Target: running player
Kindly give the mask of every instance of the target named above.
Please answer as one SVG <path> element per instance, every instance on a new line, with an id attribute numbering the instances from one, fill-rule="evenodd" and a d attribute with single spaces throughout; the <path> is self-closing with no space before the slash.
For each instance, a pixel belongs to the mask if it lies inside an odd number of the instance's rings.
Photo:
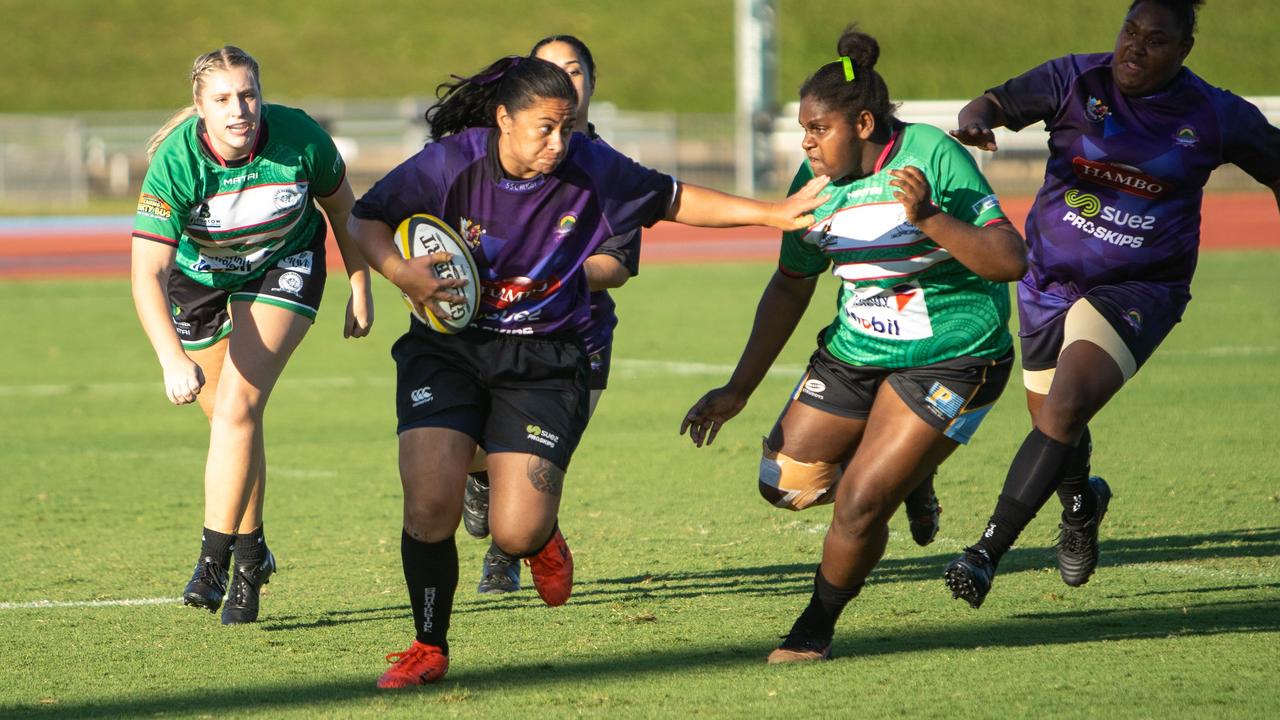
<path id="1" fill-rule="evenodd" d="M 1235 95 L 1212 86 L 1182 65 L 1192 48 L 1199 0 L 1135 0 L 1128 8 L 1113 53 L 1068 56 L 1052 60 L 988 91 L 961 110 L 954 136 L 970 146 L 996 150 L 992 129 L 1004 125 L 1015 131 L 1042 119 L 1048 125 L 1051 151 L 1044 180 L 1028 219 L 1029 270 L 1018 286 L 1023 373 L 1033 427 L 1011 464 L 1003 489 L 983 536 L 947 567 L 945 580 L 953 595 L 978 608 L 990 590 L 998 562 L 1055 490 L 1063 505 L 1057 549 L 1059 572 L 1067 586 L 1086 584 L 1099 558 L 1098 531 L 1112 493 L 1105 482 L 1089 473 L 1091 440 L 1087 424 L 1137 371 L 1179 321 L 1188 302 L 1198 248 L 1202 189 L 1214 167 L 1233 162 L 1280 196 L 1280 130 L 1269 125 L 1257 108 Z"/>
<path id="2" fill-rule="evenodd" d="M 770 663 L 818 660 L 830 657 L 835 624 L 845 605 L 856 597 L 886 548 L 889 520 L 902 501 L 960 445 L 968 441 L 1006 384 L 1012 363 L 1012 340 L 1008 331 L 1009 299 L 1006 284 L 1026 271 L 1024 244 L 967 151 L 938 129 L 897 120 L 886 83 L 874 69 L 880 50 L 875 39 L 850 25 L 838 41 L 838 59 L 821 67 L 801 86 L 799 118 L 807 161 L 798 169 L 796 187 L 823 173 L 833 178 L 829 200 L 816 211 L 817 223 L 783 236 L 779 266 L 762 295 L 748 342 L 727 385 L 709 392 L 693 406 L 681 424 L 696 445 L 711 444 L 722 425 L 741 411 L 795 328 L 812 297 L 819 275 L 829 267 L 841 281 L 837 316 L 819 337 L 819 346 L 781 416 L 764 443 L 759 478 L 760 494 L 775 506 L 795 510 L 835 502 L 810 600 L 782 644 L 767 657 Z"/>
<path id="3" fill-rule="evenodd" d="M 266 472 L 262 419 L 268 397 L 286 362 L 315 320 L 324 287 L 326 222 L 312 201 L 319 202 L 334 230 L 352 288 L 344 325 L 345 337 L 365 337 L 374 319 L 367 264 L 345 230 L 354 197 L 345 177 L 345 166 L 329 136 L 304 111 L 262 102 L 258 63 L 241 49 L 227 46 L 196 58 L 191 75 L 194 105 L 179 112 L 153 136 L 147 151 L 150 161 L 137 209 L 132 249 L 132 292 L 139 319 L 161 363 L 167 397 L 177 405 L 198 401 L 210 423 L 210 443 L 205 475 L 205 512 L 202 544 L 193 576 L 183 592 L 184 604 L 217 611 L 221 604 L 223 624 L 251 623 L 258 617 L 260 589 L 277 567 L 264 539 L 262 517 Z M 228 589 L 228 571 L 234 546 L 235 566 Z"/>
<path id="4" fill-rule="evenodd" d="M 438 681 L 448 669 L 448 632 L 458 575 L 455 533 L 461 515 L 467 470 L 479 445 L 488 452 L 491 535 L 506 556 L 525 558 L 540 597 L 551 607 L 566 603 L 572 588 L 572 556 L 556 523 L 564 475 L 588 417 L 588 360 L 577 331 L 589 318 L 588 277 L 581 266 L 606 239 L 664 219 L 705 226 L 764 224 L 787 229 L 807 226 L 826 177 L 817 178 L 783 203 L 764 203 L 685 184 L 637 164 L 603 144 L 573 132 L 579 96 L 566 71 L 540 58 L 510 57 L 499 60 L 474 77 L 440 86 L 441 99 L 426 112 L 433 142 L 382 178 L 353 208 L 352 232 L 373 266 L 419 304 L 463 300 L 454 290 L 464 281 L 438 279 L 428 269 L 437 256 L 403 260 L 392 244 L 393 228 L 410 215 L 423 212 L 442 218 L 469 243 L 481 275 L 481 307 L 473 326 L 455 335 L 437 334 L 416 321 L 395 344 L 400 475 L 404 494 L 402 558 L 416 636 L 408 651 L 387 656 L 392 665 L 378 681 L 378 687 L 395 688 Z"/>
<path id="5" fill-rule="evenodd" d="M 606 386 L 609 373 L 613 331 L 619 321 L 608 289 L 620 287 L 638 272 L 641 230 L 637 229 L 624 235 L 608 238 L 583 264 L 590 290 L 591 313 L 587 325 L 580 329 L 590 367 L 588 386 L 590 393 L 588 419 L 592 416 Z M 533 46 L 531 54 L 558 65 L 569 75 L 578 93 L 574 130 L 593 140 L 603 142 L 588 118 L 590 103 L 596 84 L 596 67 L 590 50 L 580 39 L 571 35 L 555 35 L 541 39 Z M 520 589 L 519 560 L 504 553 L 492 542 L 483 560 L 481 578 L 477 588 L 479 593 L 506 593 Z M 477 538 L 488 537 L 489 482 L 487 472 L 474 466 L 467 482 L 463 508 L 463 523 L 468 533 Z"/>

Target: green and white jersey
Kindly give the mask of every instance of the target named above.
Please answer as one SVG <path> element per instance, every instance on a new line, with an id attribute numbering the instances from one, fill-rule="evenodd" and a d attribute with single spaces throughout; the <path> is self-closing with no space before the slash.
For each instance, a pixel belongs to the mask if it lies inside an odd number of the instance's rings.
<path id="1" fill-rule="evenodd" d="M 997 358 L 1010 351 L 1013 342 L 1008 330 L 1010 303 L 1007 285 L 982 279 L 906 220 L 905 207 L 894 198 L 889 170 L 914 166 L 922 170 L 931 187 L 932 202 L 949 215 L 979 227 L 1006 219 L 995 195 L 970 156 L 957 142 L 933 126 L 909 124 L 900 127 L 871 175 L 859 179 L 828 185 L 829 200 L 814 212 L 818 222 L 806 230 L 784 233 L 780 257 L 780 270 L 788 275 L 811 277 L 829 268 L 843 282 L 838 295 L 838 315 L 822 336 L 830 353 L 846 363 L 891 368 L 914 367 L 965 356 Z M 797 173 L 792 193 L 814 176 L 806 160 Z"/>
<path id="2" fill-rule="evenodd" d="M 269 266 L 285 260 L 308 272 L 314 259 L 302 251 L 326 225 L 312 199 L 336 193 L 345 175 L 345 165 L 329 135 L 303 111 L 278 105 L 263 105 L 259 140 L 248 162 L 229 168 L 202 142 L 197 116 L 178 126 L 158 147 L 144 180 L 136 214 L 133 236 L 177 246 L 176 264 L 185 275 L 206 286 L 232 290 L 261 275 Z"/>

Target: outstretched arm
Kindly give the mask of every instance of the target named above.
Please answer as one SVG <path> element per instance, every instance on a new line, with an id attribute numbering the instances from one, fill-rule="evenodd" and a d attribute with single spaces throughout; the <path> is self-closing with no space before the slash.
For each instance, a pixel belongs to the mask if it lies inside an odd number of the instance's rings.
<path id="1" fill-rule="evenodd" d="M 998 150 L 992 130 L 1007 125 L 1007 119 L 1003 108 L 993 94 L 987 93 L 969 102 L 958 114 L 958 128 L 949 133 L 963 144 L 988 151 Z"/>
<path id="2" fill-rule="evenodd" d="M 689 431 L 691 439 L 697 447 L 713 442 L 723 424 L 740 412 L 783 348 L 804 314 L 816 286 L 817 277 L 793 278 L 778 270 L 773 275 L 760 300 L 747 344 L 728 383 L 705 394 L 689 411 L 680 426 L 680 434 Z"/>
<path id="3" fill-rule="evenodd" d="M 686 183 L 680 183 L 676 198 L 668 212 L 666 219 L 684 224 L 707 227 L 766 226 L 788 231 L 807 228 L 814 223 L 812 212 L 826 201 L 826 197 L 818 194 L 830 180 L 825 175 L 814 178 L 793 194 L 782 201 L 770 203 L 737 196 Z"/>

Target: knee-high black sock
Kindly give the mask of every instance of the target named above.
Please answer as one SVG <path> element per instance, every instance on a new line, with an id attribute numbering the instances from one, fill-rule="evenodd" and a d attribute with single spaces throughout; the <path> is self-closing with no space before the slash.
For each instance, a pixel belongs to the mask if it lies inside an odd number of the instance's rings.
<path id="1" fill-rule="evenodd" d="M 402 536 L 401 551 L 404 574 L 412 608 L 417 640 L 423 643 L 440 647 L 444 653 L 448 654 L 447 636 L 459 574 L 457 549 L 453 536 L 436 543 L 420 542 L 404 532 Z"/>
<path id="2" fill-rule="evenodd" d="M 829 638 L 833 635 L 835 625 L 845 606 L 859 594 L 862 584 L 847 589 L 833 586 L 823 576 L 820 568 L 815 572 L 814 591 L 808 605 L 797 620 L 793 630 L 802 628 L 809 634 Z"/>
<path id="3" fill-rule="evenodd" d="M 260 526 L 249 534 L 237 534 L 235 544 L 235 559 L 237 563 L 259 565 L 265 560 L 267 549 L 264 536 L 264 527 Z"/>
<path id="4" fill-rule="evenodd" d="M 1012 462 L 1001 494 L 987 528 L 975 547 L 985 551 L 993 563 L 998 563 L 1000 559 L 1012 546 L 1018 536 L 1052 494 L 1061 481 L 1064 467 L 1075 447 L 1056 441 L 1033 427 Z"/>
<path id="5" fill-rule="evenodd" d="M 202 532 L 201 558 L 210 557 L 224 568 L 228 567 L 232 552 L 235 545 L 236 535 L 217 532 L 205 527 Z"/>
<path id="6" fill-rule="evenodd" d="M 1066 464 L 1062 481 L 1058 488 L 1057 493 L 1064 509 L 1064 516 L 1067 520 L 1078 523 L 1084 522 L 1093 517 L 1097 506 L 1096 498 L 1088 482 L 1090 472 L 1091 436 L 1087 427 Z"/>

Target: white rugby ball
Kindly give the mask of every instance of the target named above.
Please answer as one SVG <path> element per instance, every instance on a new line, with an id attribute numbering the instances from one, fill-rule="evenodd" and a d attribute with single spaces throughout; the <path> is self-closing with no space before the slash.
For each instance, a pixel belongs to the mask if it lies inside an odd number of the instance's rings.
<path id="1" fill-rule="evenodd" d="M 446 222 L 432 215 L 421 213 L 406 218 L 398 227 L 393 238 L 404 259 L 411 259 L 439 252 L 448 252 L 452 257 L 450 261 L 436 263 L 431 266 L 436 276 L 442 279 L 465 279 L 467 284 L 453 291 L 466 297 L 463 303 L 439 302 L 444 314 L 437 313 L 434 307 L 423 308 L 402 293 L 403 298 L 414 318 L 440 333 L 453 334 L 465 329 L 472 321 L 478 308 L 479 288 L 479 274 L 468 246 Z"/>

